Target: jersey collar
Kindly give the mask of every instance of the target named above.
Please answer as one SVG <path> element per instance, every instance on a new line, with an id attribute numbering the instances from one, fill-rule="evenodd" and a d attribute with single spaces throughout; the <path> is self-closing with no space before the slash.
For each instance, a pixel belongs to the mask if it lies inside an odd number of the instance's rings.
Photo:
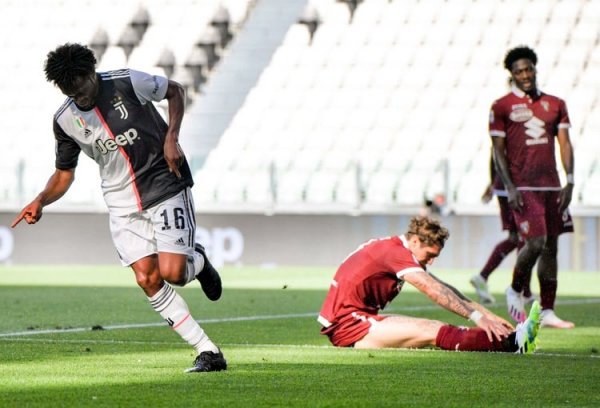
<path id="1" fill-rule="evenodd" d="M 512 85 L 511 89 L 512 93 L 516 95 L 517 97 L 522 98 L 526 97 L 527 95 L 526 93 L 514 85 Z M 538 98 L 541 94 L 541 91 L 538 89 L 536 89 L 536 95 Z"/>
<path id="2" fill-rule="evenodd" d="M 404 247 L 410 252 L 409 245 L 407 239 L 405 235 L 401 235 L 397 237 L 401 240 L 401 241 Z M 416 259 L 415 255 L 411 253 L 411 255 L 414 262 L 421 267 L 427 272 L 428 272 L 427 266 L 425 265 L 426 266 L 421 265 L 417 259 Z"/>
<path id="3" fill-rule="evenodd" d="M 399 238 L 404 246 L 408 249 L 408 242 L 405 235 L 400 235 Z"/>

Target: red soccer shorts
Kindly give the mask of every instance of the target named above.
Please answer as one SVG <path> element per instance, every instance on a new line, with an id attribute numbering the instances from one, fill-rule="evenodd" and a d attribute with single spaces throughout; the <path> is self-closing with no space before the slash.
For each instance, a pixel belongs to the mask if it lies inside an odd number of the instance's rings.
<path id="1" fill-rule="evenodd" d="M 573 222 L 568 209 L 561 213 L 558 205 L 559 191 L 521 191 L 524 205 L 521 212 L 512 211 L 519 231 L 522 237 L 526 239 L 545 235 L 556 236 L 568 232 L 573 232 Z"/>
<path id="2" fill-rule="evenodd" d="M 350 347 L 363 338 L 368 333 L 373 321 L 380 321 L 386 318 L 387 316 L 369 314 L 361 311 L 357 311 L 347 315 L 342 318 L 336 323 L 329 327 L 321 329 L 321 334 L 327 335 L 334 346 L 341 347 Z"/>

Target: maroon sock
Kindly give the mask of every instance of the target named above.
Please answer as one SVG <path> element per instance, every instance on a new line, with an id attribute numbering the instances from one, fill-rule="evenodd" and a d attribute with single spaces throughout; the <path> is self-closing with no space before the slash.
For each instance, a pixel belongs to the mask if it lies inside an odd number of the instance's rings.
<path id="1" fill-rule="evenodd" d="M 514 333 L 502 341 L 495 340 L 490 342 L 485 331 L 479 328 L 473 328 L 459 327 L 451 325 L 443 325 L 440 329 L 436 338 L 436 346 L 444 350 L 465 351 L 486 351 L 511 352 L 516 350 L 514 339 Z"/>
<path id="2" fill-rule="evenodd" d="M 556 297 L 557 287 L 557 280 L 553 279 L 548 280 L 544 278 L 540 283 L 540 289 L 541 309 L 554 309 L 554 305 Z"/>
<path id="3" fill-rule="evenodd" d="M 497 244 L 492 252 L 487 262 L 479 274 L 487 280 L 487 279 L 492 272 L 497 268 L 507 255 L 517 247 L 517 245 L 509 239 L 507 239 Z"/>

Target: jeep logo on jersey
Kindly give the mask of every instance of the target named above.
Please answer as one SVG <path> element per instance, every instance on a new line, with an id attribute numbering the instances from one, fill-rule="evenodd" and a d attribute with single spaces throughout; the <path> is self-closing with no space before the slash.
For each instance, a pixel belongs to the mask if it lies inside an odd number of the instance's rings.
<path id="1" fill-rule="evenodd" d="M 126 145 L 126 144 L 133 145 L 134 141 L 138 138 L 138 133 L 136 129 L 132 128 L 123 133 L 115 136 L 114 139 L 109 139 L 104 141 L 100 139 L 95 142 L 101 154 L 105 154 L 109 152 L 114 151 L 120 147 Z"/>
<path id="2" fill-rule="evenodd" d="M 124 120 L 128 118 L 128 112 L 121 97 L 117 94 L 114 99 L 111 101 L 112 105 L 120 114 L 120 119 Z"/>

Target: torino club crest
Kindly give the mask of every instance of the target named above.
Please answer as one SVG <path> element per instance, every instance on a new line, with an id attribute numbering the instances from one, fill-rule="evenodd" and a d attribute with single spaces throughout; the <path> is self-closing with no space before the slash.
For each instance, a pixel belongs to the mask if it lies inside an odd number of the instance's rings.
<path id="1" fill-rule="evenodd" d="M 128 112 L 121 96 L 120 95 L 116 95 L 114 99 L 110 102 L 115 109 L 120 115 L 120 119 L 125 120 L 128 118 Z"/>

